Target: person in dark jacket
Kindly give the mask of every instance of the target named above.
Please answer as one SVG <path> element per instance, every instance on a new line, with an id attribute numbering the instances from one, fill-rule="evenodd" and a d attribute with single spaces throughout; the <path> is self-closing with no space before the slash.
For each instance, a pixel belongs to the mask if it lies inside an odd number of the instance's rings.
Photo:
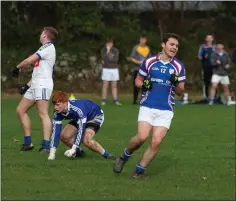
<path id="1" fill-rule="evenodd" d="M 119 103 L 118 101 L 117 82 L 119 79 L 119 71 L 118 66 L 119 54 L 119 50 L 113 46 L 113 41 L 112 39 L 108 39 L 104 48 L 103 47 L 101 51 L 102 65 L 102 74 L 101 79 L 103 80 L 102 93 L 102 101 L 101 105 L 105 105 L 106 104 L 107 92 L 109 86 L 109 82 L 111 82 L 112 94 L 114 103 L 117 105 L 121 105 L 120 101 Z"/>
<path id="2" fill-rule="evenodd" d="M 213 39 L 214 41 L 213 35 L 209 34 L 207 34 L 205 40 L 205 44 L 202 44 L 199 49 L 198 56 L 202 63 L 203 81 L 204 81 L 203 92 L 204 97 L 207 99 L 209 98 L 209 89 L 211 84 L 211 80 L 213 67 L 210 60 L 211 56 L 215 49 L 215 44 L 213 44 Z"/>

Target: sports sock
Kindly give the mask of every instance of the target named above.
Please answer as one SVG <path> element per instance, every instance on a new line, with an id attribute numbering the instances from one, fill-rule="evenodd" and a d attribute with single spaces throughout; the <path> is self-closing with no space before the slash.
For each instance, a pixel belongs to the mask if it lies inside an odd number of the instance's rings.
<path id="1" fill-rule="evenodd" d="M 50 149 L 50 141 L 46 140 L 42 140 L 42 147 L 45 149 Z"/>
<path id="2" fill-rule="evenodd" d="M 31 136 L 24 136 L 24 145 L 27 146 L 31 144 L 32 143 L 31 138 Z"/>
<path id="3" fill-rule="evenodd" d="M 109 155 L 109 153 L 104 150 L 103 154 L 100 154 L 105 158 L 107 158 Z"/>
<path id="4" fill-rule="evenodd" d="M 116 103 L 118 102 L 118 99 L 113 99 L 113 102 Z"/>
<path id="5" fill-rule="evenodd" d="M 127 152 L 127 148 L 126 148 L 123 153 L 123 160 L 126 161 L 132 156 L 132 155 Z"/>
<path id="6" fill-rule="evenodd" d="M 145 169 L 142 165 L 138 164 L 137 163 L 135 170 L 135 172 L 139 174 L 143 174 L 145 172 L 146 168 Z"/>

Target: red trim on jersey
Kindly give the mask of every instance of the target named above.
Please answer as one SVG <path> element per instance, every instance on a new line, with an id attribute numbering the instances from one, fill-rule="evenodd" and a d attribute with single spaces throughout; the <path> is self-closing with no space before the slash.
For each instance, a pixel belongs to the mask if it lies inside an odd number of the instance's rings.
<path id="1" fill-rule="evenodd" d="M 35 67 L 39 67 L 39 65 L 40 59 L 36 60 L 36 61 L 34 65 L 34 69 Z"/>
<path id="2" fill-rule="evenodd" d="M 176 60 L 173 60 L 172 63 L 176 67 L 177 70 L 179 75 L 181 70 L 181 64 L 179 64 Z M 180 67 L 179 66 L 180 65 Z M 178 65 L 179 64 L 179 65 Z"/>
<path id="3" fill-rule="evenodd" d="M 159 60 L 159 54 L 157 54 L 157 56 L 151 60 L 150 60 L 146 66 L 147 71 L 148 71 L 152 63 L 154 63 L 154 62 Z"/>
<path id="4" fill-rule="evenodd" d="M 158 53 L 156 57 L 157 60 L 161 59 L 160 58 L 160 53 Z"/>

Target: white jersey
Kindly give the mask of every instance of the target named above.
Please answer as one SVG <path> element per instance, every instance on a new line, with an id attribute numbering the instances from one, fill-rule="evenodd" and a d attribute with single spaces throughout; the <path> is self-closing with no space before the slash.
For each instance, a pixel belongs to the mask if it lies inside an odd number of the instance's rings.
<path id="1" fill-rule="evenodd" d="M 36 53 L 36 54 L 39 58 L 35 63 L 32 75 L 32 82 L 31 87 L 32 89 L 37 88 L 44 88 L 48 89 L 53 90 L 53 81 L 52 77 L 54 65 L 55 65 L 56 57 L 56 52 L 55 47 L 52 42 L 47 42 L 49 43 L 46 43 L 42 46 L 40 48 Z"/>

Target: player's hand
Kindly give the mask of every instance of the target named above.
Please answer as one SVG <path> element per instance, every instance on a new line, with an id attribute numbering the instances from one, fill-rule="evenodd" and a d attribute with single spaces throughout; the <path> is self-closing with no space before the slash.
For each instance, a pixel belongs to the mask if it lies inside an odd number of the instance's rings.
<path id="1" fill-rule="evenodd" d="M 19 89 L 19 93 L 22 95 L 24 95 L 26 91 L 30 88 L 26 83 L 24 86 L 23 86 Z"/>
<path id="2" fill-rule="evenodd" d="M 227 63 L 225 66 L 226 69 L 229 69 L 230 67 L 229 63 L 228 65 Z"/>
<path id="3" fill-rule="evenodd" d="M 147 91 L 151 89 L 152 88 L 152 84 L 150 80 L 146 79 L 143 81 L 142 89 L 143 91 Z"/>
<path id="4" fill-rule="evenodd" d="M 77 156 L 76 155 L 76 150 L 74 149 L 70 149 L 68 150 L 63 154 L 66 156 L 70 158 Z"/>
<path id="5" fill-rule="evenodd" d="M 20 72 L 20 69 L 16 67 L 13 68 L 15 69 L 13 69 L 11 74 L 12 74 L 13 77 L 18 77 Z"/>
<path id="6" fill-rule="evenodd" d="M 170 79 L 171 83 L 175 86 L 177 86 L 178 82 L 179 84 L 178 76 L 179 75 L 177 75 L 173 73 L 172 75 L 171 73 L 171 78 Z"/>
<path id="7" fill-rule="evenodd" d="M 139 63 L 140 67 L 141 66 L 144 60 L 140 60 Z"/>
<path id="8" fill-rule="evenodd" d="M 220 66 L 221 63 L 219 59 L 218 61 L 217 59 L 216 64 L 219 64 Z"/>

